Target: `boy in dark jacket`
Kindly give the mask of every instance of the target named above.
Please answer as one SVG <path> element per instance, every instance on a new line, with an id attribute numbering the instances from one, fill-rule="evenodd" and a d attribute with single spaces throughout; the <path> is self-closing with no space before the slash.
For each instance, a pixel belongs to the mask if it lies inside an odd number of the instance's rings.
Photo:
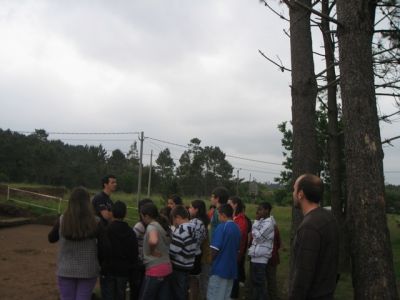
<path id="1" fill-rule="evenodd" d="M 101 266 L 101 276 L 100 281 L 102 300 L 125 300 L 127 283 L 132 276 L 134 276 L 137 269 L 138 245 L 136 236 L 132 229 L 127 223 L 123 221 L 126 215 L 126 204 L 120 201 L 116 201 L 112 209 L 113 219 L 106 229 L 104 236 L 99 242 L 99 255 Z"/>

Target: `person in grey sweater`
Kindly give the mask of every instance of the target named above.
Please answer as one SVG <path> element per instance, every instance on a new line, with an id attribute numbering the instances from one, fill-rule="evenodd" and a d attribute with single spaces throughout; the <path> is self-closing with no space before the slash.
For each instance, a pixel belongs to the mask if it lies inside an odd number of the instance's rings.
<path id="1" fill-rule="evenodd" d="M 59 249 L 57 263 L 57 278 L 61 299 L 90 300 L 100 269 L 98 259 L 97 239 L 102 235 L 102 225 L 96 217 L 91 206 L 89 194 L 85 188 L 79 187 L 73 190 L 70 197 L 66 211 L 58 220 L 48 235 L 48 239 L 50 243 L 59 242 Z"/>
<path id="2" fill-rule="evenodd" d="M 169 256 L 170 236 L 168 222 L 160 216 L 157 208 L 153 203 L 148 203 L 141 207 L 140 214 L 141 214 L 141 218 L 146 225 L 146 231 L 143 242 L 143 257 L 145 268 L 145 277 L 142 286 L 139 299 L 148 300 L 155 299 L 160 299 L 164 300 L 171 299 L 169 282 L 172 271 L 172 267 Z"/>

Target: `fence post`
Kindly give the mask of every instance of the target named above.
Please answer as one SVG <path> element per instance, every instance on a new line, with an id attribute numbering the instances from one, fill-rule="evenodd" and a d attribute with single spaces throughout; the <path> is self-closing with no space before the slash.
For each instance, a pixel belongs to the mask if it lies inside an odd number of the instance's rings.
<path id="1" fill-rule="evenodd" d="M 58 213 L 59 215 L 61 211 L 61 205 L 62 199 L 60 196 L 59 200 Z"/>
<path id="2" fill-rule="evenodd" d="M 7 186 L 7 201 L 9 201 L 10 195 L 10 188 L 8 184 Z"/>

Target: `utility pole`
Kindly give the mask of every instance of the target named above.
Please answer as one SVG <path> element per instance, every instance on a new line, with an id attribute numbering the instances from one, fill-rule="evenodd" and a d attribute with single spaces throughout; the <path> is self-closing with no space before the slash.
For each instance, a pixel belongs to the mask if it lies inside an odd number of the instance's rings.
<path id="1" fill-rule="evenodd" d="M 140 147 L 139 164 L 139 168 L 138 183 L 137 200 L 137 205 L 139 202 L 141 194 L 142 168 L 143 151 L 144 133 L 145 132 L 141 131 L 139 139 L 140 143 Z"/>
<path id="2" fill-rule="evenodd" d="M 152 162 L 153 150 L 151 150 L 150 159 L 150 166 L 149 170 L 148 185 L 147 194 L 147 198 L 150 198 L 151 185 L 151 181 L 152 167 Z"/>
<path id="3" fill-rule="evenodd" d="M 240 168 L 238 168 L 237 171 L 237 179 L 236 192 L 236 196 L 239 196 L 239 174 Z"/>

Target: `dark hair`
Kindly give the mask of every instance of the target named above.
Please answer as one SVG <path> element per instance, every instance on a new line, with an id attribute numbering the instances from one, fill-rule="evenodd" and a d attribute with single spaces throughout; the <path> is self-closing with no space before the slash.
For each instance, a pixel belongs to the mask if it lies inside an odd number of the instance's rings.
<path id="1" fill-rule="evenodd" d="M 174 194 L 168 197 L 168 199 L 170 199 L 177 205 L 183 205 L 183 202 L 180 196 L 176 194 Z"/>
<path id="2" fill-rule="evenodd" d="M 144 225 L 141 215 L 140 216 L 141 208 L 142 206 L 149 203 L 153 203 L 153 201 L 152 200 L 148 198 L 144 198 L 144 199 L 139 200 L 138 204 L 138 208 L 140 223 L 141 221 L 143 225 Z"/>
<path id="3" fill-rule="evenodd" d="M 170 232 L 170 230 L 169 225 L 167 219 L 160 215 L 156 206 L 154 203 L 147 203 L 142 206 L 140 212 L 141 214 L 149 216 L 152 219 L 158 222 L 163 228 L 167 233 L 168 236 Z"/>
<path id="4" fill-rule="evenodd" d="M 232 196 L 228 198 L 230 199 L 228 200 L 231 200 L 234 204 L 238 205 L 237 206 L 234 212 L 234 215 L 238 215 L 240 213 L 244 211 L 244 206 L 242 200 L 237 196 Z"/>
<path id="5" fill-rule="evenodd" d="M 221 204 L 226 204 L 229 197 L 229 192 L 225 187 L 221 186 L 215 188 L 214 189 L 211 194 L 215 196 L 214 197 L 218 198 L 218 203 Z"/>
<path id="6" fill-rule="evenodd" d="M 152 200 L 148 198 L 143 198 L 145 199 L 141 199 L 138 203 L 138 209 L 140 213 L 140 211 L 142 206 L 149 203 L 154 203 L 153 200 Z"/>
<path id="7" fill-rule="evenodd" d="M 322 200 L 323 197 L 324 187 L 322 180 L 317 176 L 312 174 L 306 174 L 299 180 L 297 190 L 298 191 L 302 190 L 307 200 L 311 202 L 318 203 Z"/>
<path id="8" fill-rule="evenodd" d="M 188 211 L 185 207 L 181 205 L 177 205 L 176 207 L 172 209 L 171 213 L 171 217 L 174 218 L 178 216 L 179 216 L 184 219 L 189 219 L 190 215 Z"/>
<path id="9" fill-rule="evenodd" d="M 104 188 L 104 185 L 109 183 L 109 179 L 111 178 L 116 179 L 116 177 L 114 175 L 110 174 L 109 174 L 105 176 L 101 179 L 102 188 Z"/>
<path id="10" fill-rule="evenodd" d="M 160 215 L 165 218 L 167 219 L 169 224 L 172 224 L 171 215 L 171 209 L 172 211 L 171 207 L 165 206 L 166 207 L 162 207 L 159 211 Z"/>
<path id="11" fill-rule="evenodd" d="M 226 217 L 231 218 L 233 217 L 233 209 L 230 205 L 226 204 L 224 204 L 220 206 L 218 210 L 219 214 L 224 214 Z"/>
<path id="12" fill-rule="evenodd" d="M 72 191 L 68 202 L 68 206 L 62 217 L 61 230 L 61 235 L 69 240 L 81 240 L 95 237 L 97 230 L 97 222 L 95 216 L 93 207 L 90 201 L 90 196 L 88 192 L 85 188 L 81 187 L 77 187 Z"/>
<path id="13" fill-rule="evenodd" d="M 262 208 L 267 210 L 270 211 L 272 210 L 272 207 L 270 203 L 266 202 L 263 202 L 259 204 L 259 207 L 263 207 Z"/>
<path id="14" fill-rule="evenodd" d="M 127 207 L 125 203 L 121 201 L 117 201 L 113 204 L 112 211 L 114 218 L 121 219 L 125 218 L 127 210 Z"/>
<path id="15" fill-rule="evenodd" d="M 202 200 L 193 200 L 191 203 L 192 207 L 198 210 L 196 215 L 195 217 L 201 220 L 206 228 L 208 228 L 207 227 L 209 223 L 209 219 L 206 212 L 206 206 L 204 201 Z"/>

